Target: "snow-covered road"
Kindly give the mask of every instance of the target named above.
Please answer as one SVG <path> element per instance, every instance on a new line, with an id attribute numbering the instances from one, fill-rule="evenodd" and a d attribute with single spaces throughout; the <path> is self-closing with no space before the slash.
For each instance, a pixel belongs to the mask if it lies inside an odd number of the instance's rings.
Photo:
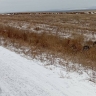
<path id="1" fill-rule="evenodd" d="M 42 66 L 40 66 L 40 62 L 39 61 L 27 60 L 27 59 L 22 57 L 17 54 L 6 49 L 2 47 L 0 47 L 0 96 L 96 96 L 96 87 L 92 82 L 92 84 L 86 81 L 78 81 L 78 79 L 76 79 L 76 75 L 72 80 L 72 78 L 68 79 L 69 78 L 60 78 L 59 75 L 51 70 L 47 69 Z"/>

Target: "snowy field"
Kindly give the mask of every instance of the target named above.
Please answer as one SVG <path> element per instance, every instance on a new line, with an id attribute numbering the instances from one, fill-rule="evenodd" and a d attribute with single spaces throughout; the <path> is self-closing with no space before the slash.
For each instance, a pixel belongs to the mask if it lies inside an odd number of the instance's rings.
<path id="1" fill-rule="evenodd" d="M 23 57 L 19 56 L 19 55 L 4 48 L 0 46 L 0 96 L 96 96 L 96 84 L 93 83 L 88 80 L 88 75 L 85 73 L 84 73 L 81 75 L 78 74 L 74 72 L 72 73 L 68 73 L 60 68 L 55 67 L 55 66 L 50 69 L 50 70 L 40 65 L 42 65 L 41 62 L 34 60 L 29 60 Z"/>

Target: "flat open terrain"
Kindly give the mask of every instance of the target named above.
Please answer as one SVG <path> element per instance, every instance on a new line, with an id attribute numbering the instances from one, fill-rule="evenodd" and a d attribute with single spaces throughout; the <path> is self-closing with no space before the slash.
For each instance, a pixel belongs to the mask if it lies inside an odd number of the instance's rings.
<path id="1" fill-rule="evenodd" d="M 54 65 L 58 64 L 64 66 L 69 70 L 78 71 L 79 69 L 80 68 L 76 66 L 82 66 L 86 69 L 90 69 L 94 71 L 92 74 L 92 77 L 96 76 L 96 15 L 95 12 L 70 12 L 68 13 L 21 13 L 1 14 L 0 17 L 0 45 L 5 47 L 22 55 L 22 54 L 28 58 L 37 59 L 43 62 L 47 62 L 47 65 L 55 64 Z M 96 82 L 96 78 L 92 78 L 92 80 L 90 81 Z M 69 62 L 70 62 L 72 62 L 73 66 L 72 64 L 70 68 L 70 66 Z M 64 61 L 68 62 L 68 63 L 65 64 Z"/>
<path id="2" fill-rule="evenodd" d="M 71 12 L 73 13 L 27 13 L 3 14 L 0 15 L 0 96 L 96 96 L 96 16 L 95 12 L 82 12 L 76 13 Z"/>
<path id="3" fill-rule="evenodd" d="M 28 47 L 30 50 L 29 46 L 30 46 L 32 50 L 39 50 L 39 53 L 45 50 L 49 51 L 54 54 L 54 53 L 58 53 L 61 57 L 61 54 L 63 57 L 65 53 L 66 56 L 64 58 L 66 57 L 71 59 L 73 61 L 84 64 L 85 65 L 96 65 L 96 42 L 96 14 L 92 12 L 86 12 L 84 13 L 80 12 L 76 13 L 77 12 L 73 13 L 31 13 L 27 13 L 19 14 L 21 13 L 9 14 L 2 14 L 0 15 L 1 37 L 3 38 L 1 41 L 3 40 L 5 43 L 6 41 L 5 47 L 8 42 L 9 39 L 9 43 L 14 43 L 18 42 L 18 46 L 15 46 L 16 44 L 7 44 L 11 46 L 13 45 L 14 47 L 19 48 L 23 46 Z M 21 29 L 22 31 L 22 32 L 20 31 Z M 83 50 L 88 50 L 86 51 Z M 4 40 L 3 39 L 6 38 Z M 7 38 L 7 42 L 6 40 Z M 87 49 L 86 47 L 87 45 Z M 37 52 L 38 53 L 37 51 L 35 53 Z"/>

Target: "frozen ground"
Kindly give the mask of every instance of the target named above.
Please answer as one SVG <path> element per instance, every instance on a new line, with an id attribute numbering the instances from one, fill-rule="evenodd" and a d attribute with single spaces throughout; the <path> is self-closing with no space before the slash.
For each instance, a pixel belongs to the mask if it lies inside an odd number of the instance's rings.
<path id="1" fill-rule="evenodd" d="M 74 72 L 75 73 L 68 73 L 65 71 L 59 68 L 54 67 L 50 68 L 50 70 L 45 68 L 44 66 L 40 66 L 42 65 L 41 62 L 34 60 L 36 61 L 30 60 L 25 59 L 27 58 L 22 57 L 17 54 L 6 49 L 2 47 L 0 47 L 0 96 L 96 96 L 96 85 L 88 80 L 88 75 L 85 73 L 84 73 L 81 75 L 78 74 Z"/>
<path id="2" fill-rule="evenodd" d="M 56 26 L 52 26 L 45 24 L 32 24 L 25 22 L 15 22 L 17 21 L 13 22 L 15 21 L 9 21 L 11 22 L 7 22 L 6 25 L 7 26 L 13 27 L 16 28 L 23 30 L 27 30 L 31 32 L 41 33 L 44 32 L 51 34 L 50 33 L 54 35 L 59 35 L 61 37 L 66 38 L 70 38 L 74 37 L 73 33 L 74 34 L 73 32 L 75 32 L 72 30 L 67 29 L 59 30 L 58 29 Z M 96 41 L 96 33 L 93 31 L 86 30 L 80 29 L 76 30 L 75 31 L 76 31 L 75 34 L 76 35 L 83 35 L 85 39 L 85 41 L 92 40 L 92 41 Z M 3 23 L 1 22 L 0 22 L 1 24 L 5 25 L 4 21 Z M 81 29 L 83 27 L 84 29 L 84 25 L 82 27 L 81 25 Z M 36 28 L 40 28 L 38 29 L 36 31 Z M 72 22 L 71 22 L 70 22 L 67 24 L 72 23 Z M 73 22 L 73 23 L 77 23 L 75 22 Z M 66 24 L 68 23 L 63 23 Z M 87 28 L 86 26 L 85 28 Z"/>

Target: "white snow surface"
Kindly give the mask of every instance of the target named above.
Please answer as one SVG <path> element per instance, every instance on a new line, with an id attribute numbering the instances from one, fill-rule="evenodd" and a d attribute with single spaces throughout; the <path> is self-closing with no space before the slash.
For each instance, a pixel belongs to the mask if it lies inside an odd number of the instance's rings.
<path id="1" fill-rule="evenodd" d="M 87 74 L 84 74 L 80 75 L 75 72 L 71 73 L 67 73 L 66 71 L 62 70 L 59 68 L 53 67 L 48 69 L 43 66 L 42 65 L 40 61 L 29 60 L 23 57 L 0 46 L 0 96 L 96 96 L 96 84 L 92 83 L 93 82 L 88 81 L 88 78 Z"/>

